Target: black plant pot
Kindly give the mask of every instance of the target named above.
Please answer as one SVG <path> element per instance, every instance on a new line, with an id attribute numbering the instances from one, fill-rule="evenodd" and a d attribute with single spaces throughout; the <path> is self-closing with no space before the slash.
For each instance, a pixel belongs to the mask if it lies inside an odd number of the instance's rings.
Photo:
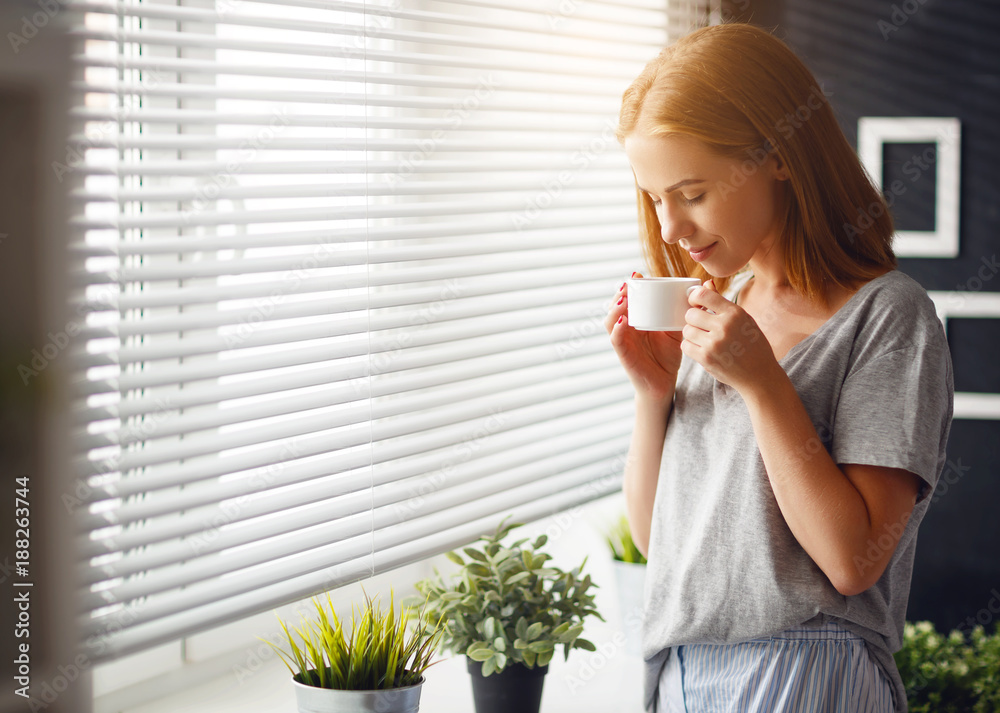
<path id="1" fill-rule="evenodd" d="M 529 668 L 520 663 L 507 665 L 501 673 L 494 673 L 487 677 L 482 676 L 482 663 L 467 658 L 467 667 L 471 677 L 476 713 L 538 713 L 542 697 L 544 678 L 549 666 Z"/>

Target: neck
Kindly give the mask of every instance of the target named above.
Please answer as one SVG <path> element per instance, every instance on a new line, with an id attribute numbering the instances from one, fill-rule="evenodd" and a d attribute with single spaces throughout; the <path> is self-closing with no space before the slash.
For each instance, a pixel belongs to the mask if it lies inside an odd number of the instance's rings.
<path id="1" fill-rule="evenodd" d="M 761 245 L 757 251 L 751 258 L 749 262 L 755 285 L 759 289 L 766 292 L 783 292 L 791 289 L 785 267 L 783 254 L 775 240 Z"/>

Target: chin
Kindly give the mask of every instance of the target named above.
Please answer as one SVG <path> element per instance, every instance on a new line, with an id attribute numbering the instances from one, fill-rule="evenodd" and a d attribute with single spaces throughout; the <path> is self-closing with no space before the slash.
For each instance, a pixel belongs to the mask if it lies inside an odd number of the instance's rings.
<path id="1" fill-rule="evenodd" d="M 740 268 L 729 270 L 723 266 L 715 265 L 710 265 L 704 262 L 699 265 L 711 278 L 725 278 L 734 275 Z"/>

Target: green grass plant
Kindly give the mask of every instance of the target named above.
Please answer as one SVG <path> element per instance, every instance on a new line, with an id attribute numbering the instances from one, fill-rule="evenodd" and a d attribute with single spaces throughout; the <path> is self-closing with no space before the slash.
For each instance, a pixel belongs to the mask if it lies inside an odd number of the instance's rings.
<path id="1" fill-rule="evenodd" d="M 365 602 L 360 608 L 352 606 L 349 630 L 338 616 L 328 592 L 325 604 L 317 598 L 312 599 L 316 611 L 312 617 L 301 616 L 300 626 L 290 626 L 278 618 L 287 648 L 265 640 L 278 654 L 296 680 L 303 684 L 326 689 L 351 690 L 380 690 L 414 685 L 421 681 L 423 672 L 432 664 L 431 657 L 440 640 L 442 630 L 428 620 L 417 617 L 413 627 L 409 611 L 403 609 L 397 616 L 394 598 L 391 593 L 389 607 L 383 610 L 377 601 L 365 594 Z"/>
<path id="2" fill-rule="evenodd" d="M 633 540 L 627 518 L 623 515 L 606 536 L 606 540 L 611 551 L 613 560 L 630 563 L 643 564 L 647 563 L 646 557 L 639 551 Z"/>

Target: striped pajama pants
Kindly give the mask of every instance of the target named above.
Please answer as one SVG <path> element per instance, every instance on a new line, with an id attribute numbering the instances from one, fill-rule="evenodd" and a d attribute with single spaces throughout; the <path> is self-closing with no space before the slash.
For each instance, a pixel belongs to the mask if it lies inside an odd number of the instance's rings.
<path id="1" fill-rule="evenodd" d="M 772 637 L 727 645 L 696 644 L 674 647 L 659 678 L 656 713 L 890 713 L 894 710 L 890 683 L 868 653 L 864 640 L 832 621 L 818 625 L 806 624 L 789 629 Z"/>

